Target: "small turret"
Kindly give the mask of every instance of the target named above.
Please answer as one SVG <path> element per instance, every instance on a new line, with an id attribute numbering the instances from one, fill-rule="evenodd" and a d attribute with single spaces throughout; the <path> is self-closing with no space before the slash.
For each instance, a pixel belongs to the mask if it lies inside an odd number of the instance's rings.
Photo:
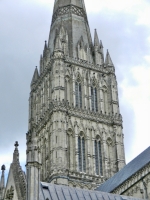
<path id="1" fill-rule="evenodd" d="M 5 188 L 5 179 L 4 174 L 6 169 L 5 165 L 2 165 L 1 169 L 2 171 L 1 179 L 0 188 Z"/>
<path id="2" fill-rule="evenodd" d="M 3 166 L 1 167 L 2 173 L 0 183 L 0 199 L 3 199 L 4 195 L 5 187 L 5 172 L 6 168 L 5 165 L 1 165 Z"/>
<path id="3" fill-rule="evenodd" d="M 38 66 L 36 66 L 33 77 L 31 82 L 31 86 L 37 81 L 39 77 L 39 73 L 37 67 Z"/>

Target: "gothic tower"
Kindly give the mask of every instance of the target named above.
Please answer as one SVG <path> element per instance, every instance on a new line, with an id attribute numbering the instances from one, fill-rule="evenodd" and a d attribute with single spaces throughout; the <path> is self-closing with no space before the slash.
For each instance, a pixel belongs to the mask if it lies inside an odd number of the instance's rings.
<path id="1" fill-rule="evenodd" d="M 98 36 L 97 32 L 95 29 L 94 42 L 92 40 L 86 12 L 84 0 L 55 0 L 49 38 L 49 42 L 45 42 L 44 50 L 40 60 L 40 71 L 36 67 L 31 84 L 31 91 L 29 101 L 29 130 L 27 134 L 27 178 L 29 187 L 31 184 L 35 187 L 32 194 L 27 194 L 34 196 L 38 187 L 36 188 L 37 180 L 79 187 L 92 189 L 121 169 L 125 164 L 124 148 L 122 128 L 122 119 L 119 108 L 117 83 L 114 66 L 108 50 L 104 61 L 103 45 Z M 33 173 L 37 179 L 32 179 Z M 28 197 L 28 200 L 33 198 Z"/>

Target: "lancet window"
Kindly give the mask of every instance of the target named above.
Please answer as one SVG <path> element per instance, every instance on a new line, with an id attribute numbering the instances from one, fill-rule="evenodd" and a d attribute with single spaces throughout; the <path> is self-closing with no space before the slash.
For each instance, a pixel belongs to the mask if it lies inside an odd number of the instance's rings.
<path id="1" fill-rule="evenodd" d="M 82 91 L 81 82 L 76 81 L 75 85 L 75 89 L 76 101 L 76 107 L 81 108 L 82 108 Z"/>
<path id="2" fill-rule="evenodd" d="M 91 87 L 91 101 L 92 111 L 98 111 L 98 106 L 97 103 L 98 105 L 97 100 L 97 88 L 95 87 Z"/>
<path id="3" fill-rule="evenodd" d="M 103 173 L 102 160 L 101 143 L 100 139 L 96 139 L 95 142 L 95 161 L 96 173 L 97 175 L 101 175 L 102 177 Z"/>
<path id="4" fill-rule="evenodd" d="M 79 158 L 79 171 L 81 172 L 85 172 L 86 171 L 86 167 L 85 154 L 85 140 L 83 136 L 79 136 L 78 139 L 78 144 Z"/>

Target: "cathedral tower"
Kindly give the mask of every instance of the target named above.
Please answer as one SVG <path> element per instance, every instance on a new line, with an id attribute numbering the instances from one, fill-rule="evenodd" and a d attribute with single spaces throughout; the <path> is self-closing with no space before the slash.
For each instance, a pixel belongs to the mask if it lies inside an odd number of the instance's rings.
<path id="1" fill-rule="evenodd" d="M 29 101 L 29 130 L 27 134 L 27 173 L 28 185 L 32 184 L 32 175 L 34 174 L 38 180 L 84 188 L 92 189 L 121 169 L 125 164 L 124 148 L 122 128 L 122 119 L 119 108 L 118 91 L 114 65 L 108 51 L 104 62 L 103 44 L 99 39 L 96 29 L 93 43 L 92 40 L 86 12 L 84 0 L 55 0 L 49 39 L 45 44 L 43 53 L 40 59 L 40 69 L 36 68 L 33 77 L 31 84 L 31 91 Z M 39 189 L 34 178 L 34 192 Z M 32 197 L 27 199 L 33 199 Z"/>

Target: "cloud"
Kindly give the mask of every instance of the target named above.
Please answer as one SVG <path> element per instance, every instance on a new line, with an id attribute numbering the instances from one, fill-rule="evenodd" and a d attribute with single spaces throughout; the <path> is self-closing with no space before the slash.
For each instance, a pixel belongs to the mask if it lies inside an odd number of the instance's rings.
<path id="1" fill-rule="evenodd" d="M 148 21 L 150 15 L 148 12 L 150 8 L 149 2 L 145 1 L 114 1 L 110 1 L 102 1 L 98 8 L 99 1 L 96 1 L 95 7 L 91 6 L 91 2 L 87 1 L 87 9 L 90 14 L 89 21 L 92 29 L 97 28 L 97 30 L 105 48 L 109 48 L 110 53 L 116 68 L 117 80 L 118 80 L 119 94 L 121 114 L 123 115 L 124 126 L 125 143 L 126 157 L 128 162 L 132 159 L 149 145 L 147 141 L 148 133 L 150 130 L 146 122 L 145 117 L 148 119 L 148 115 L 149 115 L 146 111 L 146 107 L 149 109 L 147 106 L 142 106 L 150 104 L 150 100 L 148 97 L 148 87 L 150 83 L 149 78 L 149 64 L 150 56 L 149 58 L 150 48 L 150 25 Z M 142 138 L 142 145 L 137 150 L 141 136 Z M 143 134 L 142 127 L 144 131 Z M 143 15 L 141 14 L 146 13 Z"/>
<path id="2" fill-rule="evenodd" d="M 0 112 L 1 110 L 0 119 L 1 124 L 0 129 L 0 165 L 6 164 L 7 171 L 11 162 L 12 162 L 14 146 L 13 145 L 15 141 L 19 141 L 20 161 L 24 167 L 26 160 L 26 133 L 28 130 L 28 101 L 30 90 L 30 84 L 34 70 L 35 66 L 39 64 L 39 59 L 44 47 L 44 41 L 47 39 L 50 25 L 51 18 L 51 14 L 49 13 L 49 9 L 45 6 L 45 13 L 43 13 L 43 7 L 38 4 L 25 1 L 20 1 L 14 0 L 6 1 L 0 1 L 0 14 L 1 18 L 0 23 L 1 30 L 0 35 L 0 80 L 0 90 L 1 94 L 0 105 Z"/>

